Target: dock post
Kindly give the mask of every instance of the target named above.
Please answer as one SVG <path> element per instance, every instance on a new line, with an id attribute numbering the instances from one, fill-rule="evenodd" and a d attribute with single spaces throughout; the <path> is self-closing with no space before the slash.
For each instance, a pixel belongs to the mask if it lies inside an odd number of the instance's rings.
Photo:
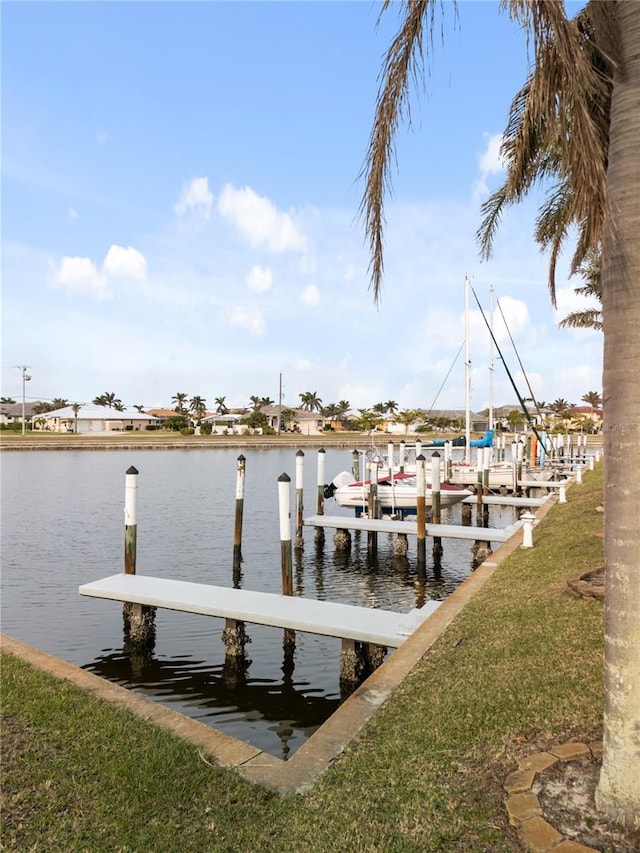
<path id="1" fill-rule="evenodd" d="M 389 477 L 393 474 L 394 470 L 394 443 L 390 441 L 387 446 L 387 464 Z"/>
<path id="2" fill-rule="evenodd" d="M 232 687 L 237 684 L 237 680 L 246 669 L 246 662 L 244 657 L 245 645 L 251 641 L 245 630 L 245 625 L 243 621 L 227 618 L 220 639 L 225 647 L 225 682 Z M 240 588 L 242 555 L 241 550 L 245 484 L 246 458 L 242 454 L 237 457 L 236 480 L 236 493 L 233 554 L 233 585 L 236 589 Z"/>
<path id="3" fill-rule="evenodd" d="M 476 504 L 477 508 L 476 513 L 476 526 L 483 526 L 483 520 L 482 518 L 483 512 L 483 450 L 479 447 L 478 452 L 476 466 Z"/>
<path id="4" fill-rule="evenodd" d="M 435 451 L 432 455 L 431 460 L 431 490 L 432 520 L 434 524 L 441 524 L 441 458 L 439 452 Z M 443 553 L 443 549 L 441 537 L 434 536 L 433 543 L 433 557 L 436 564 L 440 563 Z"/>
<path id="5" fill-rule="evenodd" d="M 582 465 L 578 464 L 576 467 L 576 484 L 582 484 L 583 481 L 582 476 Z"/>
<path id="6" fill-rule="evenodd" d="M 370 519 L 376 519 L 378 516 L 378 494 L 377 490 L 378 486 L 378 457 L 376 456 L 371 464 L 371 468 L 368 500 L 368 515 Z M 375 556 L 377 553 L 377 532 L 370 529 L 367 533 L 367 548 L 369 556 Z"/>
<path id="7" fill-rule="evenodd" d="M 290 477 L 284 472 L 278 479 L 279 518 L 280 524 L 281 556 L 282 590 L 282 594 L 288 596 L 293 595 L 293 574 L 290 501 Z M 285 629 L 283 643 L 285 649 L 295 647 L 295 632 L 290 629 Z"/>
<path id="8" fill-rule="evenodd" d="M 524 523 L 523 530 L 523 537 L 522 548 L 529 548 L 533 547 L 533 538 L 532 534 L 533 524 L 535 517 L 531 512 L 527 511 L 521 515 L 521 519 Z"/>
<path id="9" fill-rule="evenodd" d="M 360 644 L 353 640 L 343 638 L 341 642 L 341 648 L 339 662 L 339 676 L 341 697 L 346 698 L 353 690 L 362 676 L 364 671 L 364 662 Z"/>
<path id="10" fill-rule="evenodd" d="M 133 465 L 126 471 L 125 482 L 125 534 L 124 557 L 124 570 L 126 574 L 136 574 L 137 545 L 137 496 L 138 478 L 139 472 Z"/>
<path id="11" fill-rule="evenodd" d="M 559 488 L 559 496 L 558 503 L 565 503 L 567 502 L 566 493 L 566 488 L 564 484 L 562 484 Z"/>
<path id="12" fill-rule="evenodd" d="M 316 515 L 324 515 L 324 490 L 325 474 L 326 454 L 324 449 L 319 449 L 317 457 L 317 490 Z M 314 534 L 314 540 L 317 547 L 322 548 L 325 542 L 325 535 L 324 528 L 316 526 Z"/>
<path id="13" fill-rule="evenodd" d="M 304 510 L 303 503 L 304 475 L 304 451 L 298 450 L 296 454 L 296 532 L 294 546 L 296 550 L 301 550 L 304 548 L 303 525 L 303 514 Z"/>
<path id="14" fill-rule="evenodd" d="M 155 616 L 156 608 L 144 605 L 128 602 L 124 602 L 123 607 L 123 622 L 124 644 L 126 649 L 131 647 L 135 650 L 151 650 L 155 643 Z M 125 508 L 124 567 L 125 574 L 136 574 L 137 544 L 137 492 L 139 471 L 132 465 L 126 472 L 125 483 Z"/>
<path id="15" fill-rule="evenodd" d="M 252 642 L 251 638 L 246 634 L 244 621 L 227 618 L 220 638 L 225 647 L 225 679 L 233 679 L 246 670 L 245 651 L 245 645 Z"/>
<path id="16" fill-rule="evenodd" d="M 415 455 L 416 459 L 422 452 L 422 443 L 420 439 L 416 439 L 415 444 Z"/>
<path id="17" fill-rule="evenodd" d="M 352 451 L 352 473 L 356 482 L 360 480 L 359 451 L 356 449 Z"/>
<path id="18" fill-rule="evenodd" d="M 445 482 L 450 483 L 452 479 L 453 470 L 452 457 L 452 446 L 451 441 L 447 440 L 444 445 L 445 473 Z"/>
<path id="19" fill-rule="evenodd" d="M 405 462 L 406 444 L 404 440 L 399 443 L 399 472 L 404 474 L 405 468 Z"/>
<path id="20" fill-rule="evenodd" d="M 486 455 L 484 449 L 480 448 L 478 452 L 478 462 L 476 471 L 477 479 L 476 485 L 477 495 L 477 504 L 476 527 L 484 527 L 488 526 L 488 508 L 483 502 L 483 495 L 488 492 L 488 487 L 485 493 L 485 474 L 487 484 L 488 482 L 489 471 L 484 469 Z M 474 544 L 471 549 L 473 559 L 474 567 L 476 567 L 486 560 L 493 553 L 490 542 L 486 542 L 482 540 L 475 540 Z"/>
<path id="21" fill-rule="evenodd" d="M 426 521 L 425 498 L 426 489 L 425 476 L 425 457 L 421 454 L 416 457 L 416 475 L 417 497 L 416 513 L 417 535 L 417 559 L 419 574 L 423 573 L 426 565 Z"/>
<path id="22" fill-rule="evenodd" d="M 238 588 L 240 581 L 240 572 L 242 560 L 241 546 L 242 540 L 243 511 L 244 501 L 246 459 L 242 453 L 237 459 L 236 482 L 235 516 L 234 529 L 233 552 L 233 578 L 234 588 Z"/>
<path id="23" fill-rule="evenodd" d="M 491 448 L 483 448 L 483 496 L 488 496 L 489 494 L 490 472 L 491 460 Z M 489 525 L 489 505 L 485 502 L 483 509 L 483 525 L 488 528 Z"/>

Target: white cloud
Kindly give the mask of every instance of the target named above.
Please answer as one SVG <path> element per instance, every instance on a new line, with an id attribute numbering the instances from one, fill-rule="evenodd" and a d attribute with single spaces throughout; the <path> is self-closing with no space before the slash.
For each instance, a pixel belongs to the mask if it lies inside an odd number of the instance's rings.
<path id="1" fill-rule="evenodd" d="M 259 196 L 249 187 L 236 189 L 228 183 L 223 189 L 218 202 L 218 212 L 226 219 L 233 223 L 236 227 L 248 240 L 253 248 L 264 246 L 271 251 L 278 253 L 288 251 L 304 251 L 307 246 L 307 240 L 304 234 L 297 228 L 289 214 L 278 211 L 269 199 Z"/>
<path id="2" fill-rule="evenodd" d="M 78 213 L 73 207 L 69 209 L 68 214 L 70 220 L 72 221 L 78 218 Z"/>
<path id="3" fill-rule="evenodd" d="M 245 307 L 237 306 L 231 310 L 228 320 L 230 325 L 239 328 L 245 329 L 253 335 L 263 335 L 267 329 L 263 318 L 260 312 L 256 309 L 249 309 Z"/>
<path id="4" fill-rule="evenodd" d="M 98 271 L 92 261 L 88 258 L 64 256 L 57 267 L 53 264 L 53 276 L 50 280 L 50 285 L 55 288 L 60 288 L 70 295 L 87 292 L 102 300 L 108 296 L 106 277 Z"/>
<path id="5" fill-rule="evenodd" d="M 257 293 L 265 292 L 271 289 L 272 285 L 272 270 L 268 267 L 262 267 L 254 265 L 245 278 L 245 283 L 250 290 Z"/>
<path id="6" fill-rule="evenodd" d="M 304 304 L 310 306 L 318 305 L 320 300 L 320 295 L 317 286 L 313 284 L 308 284 L 299 295 L 299 301 Z"/>
<path id="7" fill-rule="evenodd" d="M 307 276 L 315 275 L 317 270 L 317 262 L 315 257 L 311 256 L 303 256 L 299 261 L 297 267 L 299 274 L 303 276 Z"/>
<path id="8" fill-rule="evenodd" d="M 480 158 L 479 164 L 482 177 L 486 176 L 504 171 L 505 167 L 504 160 L 501 154 L 501 148 L 503 140 L 502 134 L 495 134 L 488 137 L 486 147 Z"/>
<path id="9" fill-rule="evenodd" d="M 344 280 L 347 282 L 351 281 L 355 276 L 356 272 L 356 268 L 352 263 L 348 263 L 345 269 L 344 274 Z"/>
<path id="10" fill-rule="evenodd" d="M 504 160 L 500 152 L 503 139 L 502 134 L 494 134 L 490 136 L 486 134 L 486 146 L 479 158 L 479 164 L 480 176 L 474 183 L 472 190 L 472 197 L 476 202 L 488 194 L 489 190 L 487 184 L 487 180 L 489 176 L 503 172 L 505 168 Z"/>
<path id="11" fill-rule="evenodd" d="M 206 219 L 210 217 L 213 200 L 213 196 L 210 190 L 207 177 L 196 178 L 184 184 L 181 191 L 179 199 L 174 208 L 174 212 L 179 215 L 183 215 L 190 210 Z"/>
<path id="12" fill-rule="evenodd" d="M 147 262 L 143 254 L 132 247 L 124 248 L 114 244 L 109 249 L 105 257 L 102 268 L 104 273 L 109 277 L 134 280 L 139 281 L 145 281 L 147 274 Z"/>
<path id="13" fill-rule="evenodd" d="M 504 322 L 502 322 L 503 330 L 505 321 L 512 337 L 516 338 L 526 329 L 531 326 L 531 320 L 527 304 L 521 300 L 507 296 L 499 297 L 498 304 L 498 308 L 494 313 L 494 327 L 499 330 L 499 316 L 501 321 L 504 314 Z M 500 334 L 504 338 L 508 337 L 506 330 Z M 496 339 L 500 341 L 500 335 L 496 333 Z"/>
<path id="14" fill-rule="evenodd" d="M 105 132 L 101 131 L 97 131 L 96 136 L 97 143 L 101 145 L 106 143 L 107 139 L 107 135 Z"/>

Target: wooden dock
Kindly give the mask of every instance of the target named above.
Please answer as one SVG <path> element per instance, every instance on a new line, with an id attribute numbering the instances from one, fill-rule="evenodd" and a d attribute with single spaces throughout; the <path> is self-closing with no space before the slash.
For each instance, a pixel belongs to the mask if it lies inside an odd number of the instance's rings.
<path id="1" fill-rule="evenodd" d="M 315 515 L 302 520 L 305 526 L 319 527 L 346 530 L 359 530 L 368 532 L 406 534 L 417 537 L 417 522 L 409 520 L 373 519 L 361 517 Z M 425 524 L 426 536 L 445 538 L 453 538 L 476 541 L 505 542 L 524 526 L 522 521 L 518 521 L 504 528 L 489 528 L 461 525 Z"/>
<path id="2" fill-rule="evenodd" d="M 134 574 L 121 573 L 78 587 L 82 595 L 223 618 L 238 621 L 331 636 L 343 639 L 397 648 L 440 606 L 440 601 L 427 601 L 422 608 L 403 613 L 277 594 L 222 587 Z"/>
<path id="3" fill-rule="evenodd" d="M 535 488 L 558 489 L 564 486 L 568 486 L 571 481 L 571 479 L 555 480 L 518 479 L 518 487 L 529 488 Z"/>
<path id="4" fill-rule="evenodd" d="M 482 505 L 512 506 L 519 507 L 538 507 L 542 506 L 550 499 L 550 495 L 538 498 L 489 495 L 485 495 L 482 499 Z M 460 503 L 476 505 L 478 501 L 477 496 L 473 495 L 464 499 Z"/>

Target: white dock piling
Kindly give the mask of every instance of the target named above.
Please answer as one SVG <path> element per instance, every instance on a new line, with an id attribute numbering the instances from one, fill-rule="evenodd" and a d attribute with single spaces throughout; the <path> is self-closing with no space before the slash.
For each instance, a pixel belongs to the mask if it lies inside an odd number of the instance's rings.
<path id="1" fill-rule="evenodd" d="M 316 515 L 324 515 L 324 493 L 326 454 L 324 449 L 319 449 L 317 457 L 317 492 Z M 314 540 L 316 544 L 320 548 L 324 546 L 325 538 L 324 528 L 316 528 L 314 536 Z"/>
<path id="2" fill-rule="evenodd" d="M 533 523 L 535 520 L 535 516 L 529 512 L 521 514 L 521 519 L 524 523 L 523 528 L 523 537 L 522 548 L 529 548 L 533 547 L 533 537 L 532 533 L 533 529 Z"/>
<path id="3" fill-rule="evenodd" d="M 294 542 L 294 546 L 297 551 L 304 549 L 303 525 L 304 509 L 303 502 L 304 480 L 304 451 L 298 450 L 296 454 L 296 533 Z"/>
<path id="4" fill-rule="evenodd" d="M 281 553 L 282 583 L 282 594 L 286 596 L 293 596 L 292 548 L 291 525 L 291 516 L 290 477 L 284 472 L 278 479 L 278 495 Z M 291 648 L 295 646 L 295 632 L 285 628 L 283 643 L 285 647 Z"/>
<path id="5" fill-rule="evenodd" d="M 245 482 L 246 460 L 242 453 L 237 459 L 236 482 L 236 490 L 234 532 L 233 551 L 233 564 L 234 586 L 238 585 L 240 580 L 239 576 L 242 560 L 241 548 L 242 534 Z"/>
<path id="6" fill-rule="evenodd" d="M 138 651 L 152 649 L 155 643 L 155 608 L 133 603 L 123 603 L 123 624 L 124 644 L 125 648 Z M 132 465 L 126 472 L 125 483 L 125 511 L 124 574 L 136 575 L 137 531 L 137 508 L 138 470 Z"/>

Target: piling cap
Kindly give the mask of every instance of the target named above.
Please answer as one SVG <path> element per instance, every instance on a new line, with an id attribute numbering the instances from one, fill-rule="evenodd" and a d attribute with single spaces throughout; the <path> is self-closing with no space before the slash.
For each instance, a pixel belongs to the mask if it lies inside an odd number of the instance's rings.
<path id="1" fill-rule="evenodd" d="M 278 478 L 278 482 L 290 482 L 291 480 L 290 476 L 289 476 L 286 472 L 281 474 Z"/>
<path id="2" fill-rule="evenodd" d="M 304 452 L 300 449 L 296 452 L 296 456 L 300 457 L 301 455 L 302 457 L 304 456 Z"/>
<path id="3" fill-rule="evenodd" d="M 440 454 L 438 451 L 434 451 L 432 454 L 432 458 L 436 458 L 434 457 L 440 458 Z"/>
<path id="4" fill-rule="evenodd" d="M 139 472 L 134 466 L 130 466 L 128 470 L 127 468 L 126 474 L 129 475 L 137 475 L 140 473 Z"/>

